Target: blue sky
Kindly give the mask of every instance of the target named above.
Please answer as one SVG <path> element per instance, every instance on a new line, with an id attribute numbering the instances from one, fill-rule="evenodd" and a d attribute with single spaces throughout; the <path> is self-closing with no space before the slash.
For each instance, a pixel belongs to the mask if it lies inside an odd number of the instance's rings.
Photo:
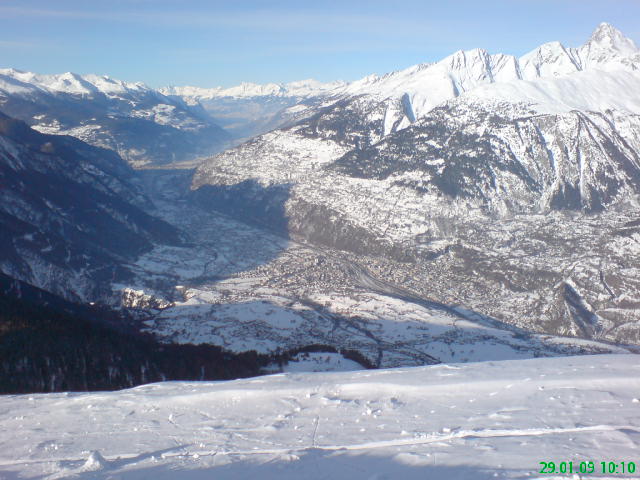
<path id="1" fill-rule="evenodd" d="M 179 0 L 39 0 L 0 0 L 0 66 L 45 73 L 72 72 L 105 74 L 128 81 L 142 81 L 154 87 L 166 85 L 230 86 L 242 82 L 282 82 L 310 78 L 326 81 L 338 79 L 353 80 L 371 73 L 382 73 L 407 67 L 417 63 L 437 60 L 457 50 L 481 47 L 490 51 L 520 55 L 547 41 L 558 40 L 569 46 L 581 45 L 600 22 L 609 21 L 640 45 L 640 0 L 587 0 L 415 1 L 343 0 L 339 1 L 271 0 L 229 1 Z"/>

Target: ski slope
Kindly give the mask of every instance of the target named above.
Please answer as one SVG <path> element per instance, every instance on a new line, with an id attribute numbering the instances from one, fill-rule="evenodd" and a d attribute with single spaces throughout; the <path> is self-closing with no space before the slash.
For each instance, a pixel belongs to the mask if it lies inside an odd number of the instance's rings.
<path id="1" fill-rule="evenodd" d="M 600 461 L 640 462 L 640 357 L 633 355 L 587 356 L 442 365 L 401 369 L 331 373 L 291 373 L 227 382 L 173 382 L 147 385 L 124 391 L 114 392 L 6 396 L 0 398 L 0 479 L 32 478 L 127 479 L 365 479 L 435 479 L 640 478 L 633 475 L 539 475 L 541 461 L 567 462 Z"/>

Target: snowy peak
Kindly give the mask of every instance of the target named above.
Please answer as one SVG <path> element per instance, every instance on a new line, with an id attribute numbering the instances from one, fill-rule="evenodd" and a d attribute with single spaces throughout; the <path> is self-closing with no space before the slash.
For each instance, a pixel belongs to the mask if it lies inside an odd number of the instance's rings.
<path id="1" fill-rule="evenodd" d="M 320 98 L 331 95 L 334 90 L 344 86 L 344 81 L 324 83 L 311 79 L 286 83 L 277 83 L 259 84 L 246 82 L 229 88 L 218 87 L 206 88 L 191 86 L 170 86 L 159 89 L 159 93 L 174 98 L 179 98 L 188 105 L 203 109 L 215 123 L 221 125 L 235 138 L 245 139 L 276 128 L 288 122 L 290 117 L 282 112 L 286 109 L 311 98 Z"/>
<path id="2" fill-rule="evenodd" d="M 640 52 L 634 43 L 611 25 L 603 23 L 595 31 L 589 40 L 579 48 L 568 48 L 557 41 L 546 43 L 519 58 L 503 54 L 489 54 L 486 50 L 476 49 L 456 52 L 436 63 L 420 65 L 382 76 L 370 76 L 350 84 L 339 91 L 343 95 L 368 95 L 377 101 L 387 102 L 388 106 L 384 122 L 384 135 L 405 127 L 425 115 L 432 109 L 461 95 L 470 96 L 491 92 L 507 102 L 540 103 L 540 97 L 546 104 L 553 103 L 568 92 L 573 99 L 574 91 L 566 92 L 553 82 L 571 83 L 566 79 L 579 77 L 576 86 L 581 105 L 587 103 L 587 109 L 602 110 L 600 77 L 607 72 L 614 72 L 624 83 L 635 82 L 635 78 L 626 78 L 640 70 Z M 633 98 L 634 88 L 625 96 Z M 413 115 L 405 115 L 409 109 Z"/>
<path id="3" fill-rule="evenodd" d="M 617 52 L 624 56 L 631 55 L 637 52 L 638 48 L 633 41 L 627 37 L 620 31 L 608 23 L 601 23 L 596 29 L 585 46 L 598 47 L 604 49 L 609 49 Z"/>
<path id="4" fill-rule="evenodd" d="M 71 72 L 67 72 L 59 75 L 46 76 L 41 80 L 45 80 L 44 86 L 51 91 L 62 92 L 76 94 L 92 94 L 99 90 L 92 84 L 81 77 L 81 76 Z"/>
<path id="5" fill-rule="evenodd" d="M 200 109 L 190 107 L 180 100 L 167 97 L 142 83 L 130 83 L 102 75 L 80 75 L 70 72 L 59 74 L 40 74 L 7 68 L 0 70 L 0 107 L 4 113 L 25 122 L 42 133 L 73 136 L 93 145 L 114 150 L 133 165 L 140 165 L 151 162 L 164 163 L 191 159 L 218 151 L 228 139 L 228 134 L 206 117 Z"/>
<path id="6" fill-rule="evenodd" d="M 418 65 L 382 76 L 369 76 L 348 85 L 337 92 L 343 96 L 366 95 L 385 104 L 383 135 L 402 129 L 423 116 L 432 109 L 451 99 L 455 98 L 480 86 L 496 82 L 504 82 L 521 78 L 520 69 L 517 59 L 513 56 L 500 54 L 492 55 L 483 49 L 458 51 L 436 63 Z"/>
<path id="7" fill-rule="evenodd" d="M 9 68 L 0 70 L 0 77 L 4 82 L 0 87 L 10 94 L 21 93 L 18 91 L 31 91 L 35 89 L 54 94 L 88 95 L 103 94 L 110 96 L 131 93 L 150 92 L 154 91 L 142 83 L 130 83 L 113 79 L 107 76 L 101 76 L 92 74 L 86 75 L 80 75 L 70 72 L 59 74 L 38 74 Z M 9 79 L 14 80 L 15 88 L 5 88 Z"/>
<path id="8" fill-rule="evenodd" d="M 587 68 L 595 66 L 598 68 L 607 67 L 618 67 L 622 64 L 636 69 L 634 63 L 640 63 L 638 57 L 640 51 L 634 42 L 614 27 L 606 23 L 601 23 L 593 33 L 589 40 L 581 47 L 576 52 L 582 63 L 582 68 Z"/>
<path id="9" fill-rule="evenodd" d="M 559 42 L 553 42 L 547 43 L 520 58 L 520 65 L 524 80 L 534 80 L 538 78 L 558 77 L 589 69 L 609 70 L 623 68 L 635 70 L 634 61 L 634 55 L 638 55 L 639 51 L 634 42 L 610 24 L 602 23 L 596 29 L 586 43 L 578 48 L 567 48 Z"/>
<path id="10" fill-rule="evenodd" d="M 327 83 L 324 83 L 311 79 L 285 83 L 270 83 L 262 85 L 251 83 L 243 83 L 239 86 L 220 90 L 220 96 L 229 96 L 238 98 L 249 97 L 271 96 L 286 97 L 300 97 L 304 98 L 321 94 L 343 85 L 344 83 L 339 81 Z"/>
<path id="11" fill-rule="evenodd" d="M 365 96 L 372 102 L 379 102 L 382 110 L 372 116 L 372 122 L 382 115 L 382 134 L 386 135 L 410 125 L 433 109 L 461 95 L 497 93 L 501 100 L 522 103 L 540 103 L 540 96 L 548 105 L 566 94 L 551 82 L 563 82 L 577 73 L 590 70 L 578 85 L 581 106 L 588 99 L 588 109 L 600 110 L 603 102 L 598 102 L 600 89 L 598 76 L 605 72 L 618 72 L 628 84 L 628 74 L 640 70 L 640 52 L 634 43 L 611 25 L 602 23 L 594 32 L 589 40 L 581 47 L 569 48 L 557 41 L 543 44 L 520 58 L 505 54 L 491 54 L 484 49 L 460 50 L 437 62 L 417 64 L 408 68 L 380 75 L 372 74 L 350 83 L 336 82 L 325 84 L 311 80 L 281 84 L 260 84 L 246 83 L 230 88 L 167 87 L 159 91 L 165 95 L 179 96 L 189 105 L 201 105 L 215 121 L 225 126 L 239 138 L 246 138 L 286 124 L 292 119 L 300 119 L 336 99 Z M 495 89 L 486 90 L 490 84 L 498 84 Z"/>
<path id="12" fill-rule="evenodd" d="M 568 48 L 557 41 L 546 43 L 524 55 L 519 59 L 510 55 L 500 54 L 489 54 L 485 49 L 476 49 L 456 52 L 436 63 L 419 65 L 382 76 L 371 75 L 346 86 L 341 92 L 347 94 L 370 94 L 385 98 L 400 97 L 406 93 L 411 99 L 415 96 L 429 98 L 428 104 L 433 106 L 484 84 L 517 80 L 535 81 L 541 78 L 553 78 L 571 74 L 594 67 L 600 70 L 610 70 L 622 68 L 629 70 L 637 70 L 635 63 L 639 63 L 640 52 L 635 43 L 609 24 L 603 23 L 594 32 L 589 40 L 580 48 Z"/>
<path id="13" fill-rule="evenodd" d="M 484 67 L 483 70 L 487 70 L 489 66 L 489 55 L 487 51 L 483 49 L 476 48 L 468 51 L 460 50 L 451 55 L 440 62 L 441 64 L 446 65 L 446 68 L 453 71 L 457 71 L 476 68 L 478 66 Z"/>
<path id="14" fill-rule="evenodd" d="M 559 42 L 555 41 L 541 45 L 541 46 L 520 58 L 520 66 L 523 78 L 526 80 L 534 80 L 541 77 L 556 77 L 562 75 L 573 73 L 581 69 L 573 54 L 569 51 Z"/>
<path id="15" fill-rule="evenodd" d="M 140 82 L 130 83 L 115 79 L 112 78 L 106 75 L 100 75 L 90 74 L 83 77 L 83 78 L 94 86 L 101 92 L 108 95 L 111 94 L 121 94 L 133 91 L 137 92 L 151 90 L 144 83 Z"/>

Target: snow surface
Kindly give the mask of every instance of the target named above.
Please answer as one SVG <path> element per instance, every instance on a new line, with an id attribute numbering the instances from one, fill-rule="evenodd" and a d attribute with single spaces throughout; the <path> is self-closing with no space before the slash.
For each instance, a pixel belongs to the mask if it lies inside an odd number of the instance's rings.
<path id="1" fill-rule="evenodd" d="M 578 72 L 556 78 L 543 78 L 533 81 L 521 80 L 483 85 L 468 94 L 460 97 L 461 101 L 524 103 L 531 106 L 539 113 L 559 114 L 575 110 L 604 112 L 608 110 L 631 113 L 640 113 L 640 94 L 638 88 L 640 84 L 640 71 L 611 71 L 595 70 Z"/>
<path id="2" fill-rule="evenodd" d="M 363 369 L 363 366 L 352 360 L 345 358 L 340 353 L 322 352 L 303 352 L 296 355 L 285 365 L 281 367 L 275 364 L 267 368 L 271 373 L 278 373 L 282 372 L 291 373 L 318 372 L 339 372 L 358 371 Z"/>
<path id="3" fill-rule="evenodd" d="M 161 479 L 398 479 L 533 479 L 640 478 L 636 475 L 538 475 L 541 461 L 565 462 L 639 461 L 640 437 L 640 358 L 632 354 L 441 365 L 403 369 L 336 373 L 284 374 L 227 382 L 172 382 L 147 385 L 118 392 L 0 396 L 0 478 Z"/>

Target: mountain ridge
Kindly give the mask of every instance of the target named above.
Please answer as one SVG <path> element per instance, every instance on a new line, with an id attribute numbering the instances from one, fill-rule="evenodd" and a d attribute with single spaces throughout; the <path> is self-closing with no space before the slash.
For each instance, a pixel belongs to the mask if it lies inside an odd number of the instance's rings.
<path id="1" fill-rule="evenodd" d="M 289 232 L 312 243 L 368 256 L 378 255 L 389 262 L 388 270 L 400 283 L 428 295 L 437 289 L 439 302 L 449 303 L 453 291 L 457 303 L 500 320 L 550 332 L 619 341 L 627 334 L 640 339 L 634 297 L 635 275 L 639 267 L 634 260 L 625 267 L 619 252 L 634 252 L 635 230 L 620 230 L 620 225 L 633 221 L 640 198 L 640 81 L 635 54 L 623 58 L 614 51 L 607 62 L 592 64 L 582 71 L 572 62 L 570 72 L 562 75 L 571 53 L 559 44 L 548 44 L 541 51 L 561 52 L 562 56 L 550 55 L 534 80 L 520 80 L 512 58 L 491 56 L 481 49 L 453 54 L 440 62 L 365 80 L 351 89 L 353 94 L 323 98 L 319 103 L 302 107 L 295 121 L 224 152 L 200 164 L 193 178 L 192 189 L 201 206 L 220 208 L 207 200 L 206 189 L 229 189 L 249 180 L 266 189 L 286 185 L 289 197 L 284 206 Z M 620 43 L 621 34 L 603 23 L 586 44 L 592 53 L 595 44 L 613 48 Z M 600 271 L 608 271 L 620 288 L 613 296 L 587 278 L 601 278 Z M 566 243 L 577 234 L 593 260 L 586 261 Z M 500 238 L 508 237 L 522 255 L 513 257 Z M 542 262 L 538 255 L 546 249 L 557 257 Z M 509 81 L 496 82 L 492 72 L 504 72 Z M 407 75 L 436 82 L 403 82 Z M 557 222 L 557 232 L 547 229 L 547 220 Z M 636 45 L 622 42 L 625 56 Z M 532 242 L 518 235 L 517 228 L 536 240 Z M 243 201 L 250 205 L 253 193 L 247 190 Z M 601 228 L 596 228 L 595 218 L 602 219 Z M 457 68 L 455 77 L 448 74 L 452 67 Z M 419 92 L 431 92 L 421 100 Z M 428 272 L 437 267 L 438 277 Z"/>
<path id="2" fill-rule="evenodd" d="M 637 313 L 637 211 L 640 190 L 640 117 L 636 112 L 635 89 L 600 93 L 602 85 L 639 85 L 634 63 L 613 61 L 613 66 L 521 81 L 514 58 L 477 49 L 453 54 L 437 64 L 421 64 L 406 71 L 365 79 L 351 94 L 308 98 L 282 110 L 288 99 L 271 100 L 234 99 L 221 106 L 235 112 L 239 105 L 271 112 L 270 124 L 287 123 L 202 162 L 191 178 L 191 172 L 148 168 L 136 177 L 159 207 L 152 211 L 190 236 L 189 244 L 146 243 L 114 260 L 125 270 L 101 277 L 103 292 L 82 291 L 83 296 L 137 311 L 142 328 L 169 342 L 221 343 L 234 350 L 292 348 L 318 343 L 336 348 L 355 348 L 374 365 L 400 366 L 454 358 L 464 360 L 607 351 L 610 342 L 640 343 Z M 545 111 L 549 105 L 528 101 L 534 85 L 551 106 L 572 87 L 574 96 L 554 112 Z M 77 289 L 77 285 L 57 285 L 51 271 L 32 261 L 43 288 Z M 434 79 L 433 98 L 411 97 L 411 88 L 430 89 L 415 79 Z M 28 232 L 15 235 L 21 247 L 34 243 Z M 520 95 L 496 97 L 494 90 L 509 87 Z M 381 89 L 396 96 L 367 94 L 357 89 Z M 39 259 L 41 253 L 26 251 L 23 260 Z M 82 89 L 67 75 L 70 85 L 56 88 Z M 44 140 L 35 142 L 36 155 L 40 153 Z M 624 108 L 610 109 L 616 97 Z M 402 83 L 409 74 L 415 82 Z"/>
<path id="3" fill-rule="evenodd" d="M 214 153 L 222 148 L 229 139 L 228 133 L 218 126 L 200 109 L 188 106 L 182 100 L 167 97 L 141 83 L 128 83 L 105 76 L 91 75 L 78 75 L 70 72 L 54 75 L 43 75 L 11 69 L 0 69 L 0 110 L 13 117 L 22 120 L 43 133 L 71 135 L 93 145 L 113 150 L 135 167 L 151 163 L 159 164 L 192 159 L 198 156 Z"/>
<path id="4" fill-rule="evenodd" d="M 183 244 L 183 234 L 167 223 L 148 214 L 149 200 L 136 183 L 134 171 L 114 152 L 89 145 L 73 137 L 43 134 L 32 129 L 26 123 L 0 114 L 0 223 L 2 227 L 0 269 L 8 275 L 73 301 L 108 301 L 113 294 L 109 282 L 131 275 L 124 264 L 157 243 L 175 245 Z"/>
<path id="5" fill-rule="evenodd" d="M 335 82 L 324 84 L 313 81 L 292 82 L 288 84 L 266 84 L 262 85 L 246 83 L 230 88 L 201 89 L 190 87 L 167 87 L 159 90 L 181 98 L 188 103 L 210 105 L 212 113 L 216 111 L 214 104 L 224 98 L 246 101 L 253 98 L 252 108 L 257 108 L 256 99 L 275 99 L 289 96 L 296 101 L 277 103 L 283 110 L 279 113 L 269 110 L 270 120 L 251 132 L 262 133 L 270 129 L 284 126 L 309 114 L 320 105 L 353 95 L 370 95 L 386 103 L 389 110 L 393 110 L 395 102 L 402 101 L 405 105 L 404 110 L 411 111 L 411 115 L 404 115 L 403 110 L 389 117 L 385 134 L 406 127 L 438 105 L 462 95 L 472 95 L 475 90 L 483 86 L 521 81 L 534 82 L 541 79 L 563 78 L 568 74 L 585 71 L 606 71 L 624 69 L 631 72 L 640 72 L 640 51 L 635 43 L 610 24 L 602 22 L 594 31 L 589 39 L 580 47 L 566 47 L 557 41 L 546 43 L 519 57 L 500 53 L 492 54 L 484 49 L 459 50 L 439 61 L 419 64 L 381 75 L 372 74 L 351 82 Z M 299 94 L 294 93 L 296 84 L 309 85 L 316 88 L 306 88 Z"/>
<path id="6" fill-rule="evenodd" d="M 337 81 L 323 83 L 312 79 L 302 80 L 284 83 L 272 83 L 260 84 L 249 82 L 243 82 L 237 86 L 227 87 L 215 87 L 211 88 L 190 86 L 169 86 L 158 89 L 158 91 L 166 95 L 180 96 L 184 98 L 203 99 L 212 99 L 218 97 L 232 97 L 241 98 L 245 97 L 276 96 L 283 97 L 287 96 L 303 98 L 320 94 L 322 92 L 332 90 L 345 84 L 347 82 Z"/>

